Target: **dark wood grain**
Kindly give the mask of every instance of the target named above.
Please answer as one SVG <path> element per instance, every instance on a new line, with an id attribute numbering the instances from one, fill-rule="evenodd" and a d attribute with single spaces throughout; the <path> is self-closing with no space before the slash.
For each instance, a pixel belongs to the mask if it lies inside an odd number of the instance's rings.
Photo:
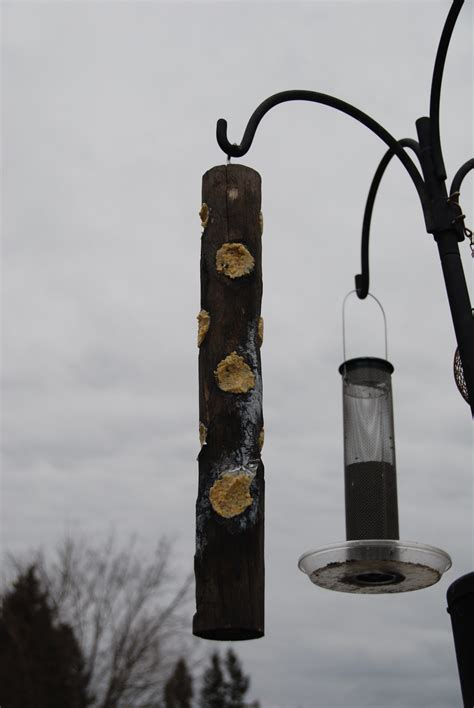
<path id="1" fill-rule="evenodd" d="M 258 328 L 261 310 L 262 286 L 260 214 L 261 208 L 261 182 L 259 174 L 248 167 L 230 164 L 213 168 L 203 176 L 202 200 L 209 208 L 208 221 L 202 236 L 201 263 L 201 308 L 210 314 L 210 327 L 199 349 L 199 419 L 207 430 L 206 442 L 199 453 L 199 484 L 196 511 L 196 543 L 195 568 L 197 609 L 193 623 L 193 634 L 215 640 L 233 640 L 259 638 L 264 635 L 264 468 L 260 458 L 259 437 L 263 428 L 261 367 Z M 228 518 L 216 512 L 210 501 L 209 491 L 224 473 L 237 470 L 251 472 L 252 478 L 249 490 L 252 502 L 243 512 Z M 233 352 L 242 357 L 255 376 L 255 386 L 246 393 L 232 393 L 221 390 L 217 382 L 215 372 L 219 363 Z M 247 274 L 233 278 L 216 269 L 216 253 L 224 243 L 239 243 L 245 247 L 254 259 L 254 268 Z"/>

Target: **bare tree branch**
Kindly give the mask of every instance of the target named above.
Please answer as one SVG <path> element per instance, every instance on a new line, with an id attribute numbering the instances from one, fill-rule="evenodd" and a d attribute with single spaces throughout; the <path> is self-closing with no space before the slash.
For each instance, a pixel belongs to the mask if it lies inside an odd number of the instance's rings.
<path id="1" fill-rule="evenodd" d="M 171 545 L 165 539 L 160 541 L 150 563 L 144 561 L 133 538 L 124 548 L 118 549 L 115 537 L 111 536 L 100 546 L 91 546 L 82 539 L 67 538 L 59 545 L 54 560 L 47 560 L 42 552 L 36 554 L 35 563 L 42 582 L 59 617 L 72 627 L 84 655 L 86 664 L 85 669 L 91 691 L 95 696 L 94 708 L 137 708 L 145 705 L 150 708 L 161 705 L 163 686 L 178 655 L 189 654 L 189 637 L 184 636 L 184 612 L 189 609 L 192 586 L 191 574 L 178 585 L 170 567 Z"/>

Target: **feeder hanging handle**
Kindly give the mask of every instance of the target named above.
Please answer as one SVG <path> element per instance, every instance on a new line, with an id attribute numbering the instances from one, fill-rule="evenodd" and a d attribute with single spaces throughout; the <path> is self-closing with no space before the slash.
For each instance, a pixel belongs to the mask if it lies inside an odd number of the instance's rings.
<path id="1" fill-rule="evenodd" d="M 343 352 L 343 362 L 347 361 L 346 360 L 346 342 L 345 319 L 345 310 L 346 302 L 349 296 L 354 293 L 358 293 L 355 289 L 348 292 L 343 301 L 342 310 L 342 330 Z M 384 333 L 385 355 L 385 359 L 388 360 L 387 332 L 387 324 L 385 312 L 382 305 L 378 299 L 373 295 L 370 292 L 366 294 L 373 299 L 378 305 L 382 313 L 384 324 Z"/>

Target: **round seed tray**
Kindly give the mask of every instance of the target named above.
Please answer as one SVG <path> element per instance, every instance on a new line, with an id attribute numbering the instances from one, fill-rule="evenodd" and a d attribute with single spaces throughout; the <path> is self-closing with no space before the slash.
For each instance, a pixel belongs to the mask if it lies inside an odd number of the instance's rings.
<path id="1" fill-rule="evenodd" d="M 372 594 L 408 592 L 424 588 L 436 583 L 451 566 L 451 560 L 448 554 L 439 548 L 419 543 L 396 540 L 377 540 L 353 540 L 307 552 L 300 557 L 298 566 L 302 572 L 306 573 L 314 584 L 324 588 L 342 592 Z"/>

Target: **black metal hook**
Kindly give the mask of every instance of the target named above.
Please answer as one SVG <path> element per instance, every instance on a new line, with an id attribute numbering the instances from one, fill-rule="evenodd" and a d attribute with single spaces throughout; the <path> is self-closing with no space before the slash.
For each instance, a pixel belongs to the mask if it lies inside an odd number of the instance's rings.
<path id="1" fill-rule="evenodd" d="M 261 103 L 250 117 L 240 145 L 230 143 L 227 137 L 227 122 L 224 118 L 217 121 L 216 132 L 217 142 L 226 155 L 234 157 L 241 157 L 247 153 L 253 141 L 258 125 L 267 112 L 281 103 L 298 100 L 314 102 L 334 108 L 356 119 L 367 127 L 386 143 L 393 152 L 401 161 L 407 170 L 416 188 L 421 201 L 426 198 L 425 187 L 422 177 L 416 166 L 394 137 L 382 126 L 368 115 L 350 104 L 333 96 L 318 92 L 306 90 L 290 90 L 274 94 Z"/>
<path id="2" fill-rule="evenodd" d="M 368 296 L 370 275 L 369 266 L 369 244 L 371 220 L 376 196 L 381 181 L 387 167 L 394 155 L 394 151 L 390 148 L 383 157 L 374 175 L 369 191 L 365 208 L 362 228 L 361 249 L 361 273 L 355 276 L 355 286 L 357 295 L 360 299 L 364 299 Z M 412 149 L 419 158 L 420 152 L 419 143 L 411 138 L 405 138 L 398 141 L 399 147 L 408 147 Z"/>
<path id="3" fill-rule="evenodd" d="M 474 158 L 471 158 L 459 168 L 454 177 L 452 182 L 450 191 L 450 195 L 460 192 L 461 185 L 464 178 L 471 170 L 474 170 Z"/>
<path id="4" fill-rule="evenodd" d="M 290 101 L 299 100 L 310 101 L 334 108 L 352 117 L 367 127 L 386 143 L 389 149 L 380 163 L 372 182 L 365 208 L 362 241 L 362 273 L 355 278 L 358 297 L 363 298 L 368 294 L 369 278 L 369 265 L 368 254 L 370 223 L 376 193 L 384 172 L 393 155 L 397 156 L 408 172 L 417 191 L 423 211 L 427 232 L 433 234 L 438 247 L 455 330 L 468 388 L 474 392 L 474 334 L 472 330 L 472 317 L 467 318 L 465 314 L 471 307 L 463 270 L 456 241 L 462 241 L 465 237 L 462 213 L 458 204 L 448 198 L 439 129 L 439 111 L 442 77 L 448 49 L 453 30 L 464 0 L 453 0 L 441 35 L 434 66 L 430 97 L 430 116 L 419 118 L 416 122 L 418 142 L 407 139 L 398 141 L 383 127 L 368 115 L 350 104 L 332 96 L 314 91 L 300 90 L 284 91 L 271 96 L 261 103 L 250 117 L 240 145 L 230 143 L 227 136 L 227 122 L 223 119 L 218 120 L 216 130 L 217 143 L 228 157 L 242 157 L 250 148 L 258 126 L 265 114 L 275 106 Z M 454 178 L 451 193 L 458 191 L 463 178 L 474 167 L 471 159 L 459 169 Z M 404 148 L 408 147 L 414 150 L 420 162 L 421 173 Z M 474 415 L 474 394 L 471 406 Z"/>
<path id="5" fill-rule="evenodd" d="M 370 278 L 369 261 L 369 245 L 371 221 L 375 199 L 381 180 L 386 169 L 394 154 L 390 148 L 384 155 L 374 175 L 368 195 L 365 208 L 362 228 L 361 249 L 361 273 L 355 276 L 355 281 L 356 293 L 360 299 L 366 298 L 369 291 Z M 471 170 L 474 170 L 474 158 L 471 158 L 459 168 L 454 177 L 451 186 L 449 194 L 449 201 L 453 201 L 455 195 L 459 197 L 461 185 L 464 178 Z M 399 141 L 400 146 L 411 148 L 419 159 L 420 153 L 420 147 L 418 142 L 410 138 L 406 138 Z M 461 212 L 455 219 L 459 221 L 464 220 L 465 216 Z"/>

